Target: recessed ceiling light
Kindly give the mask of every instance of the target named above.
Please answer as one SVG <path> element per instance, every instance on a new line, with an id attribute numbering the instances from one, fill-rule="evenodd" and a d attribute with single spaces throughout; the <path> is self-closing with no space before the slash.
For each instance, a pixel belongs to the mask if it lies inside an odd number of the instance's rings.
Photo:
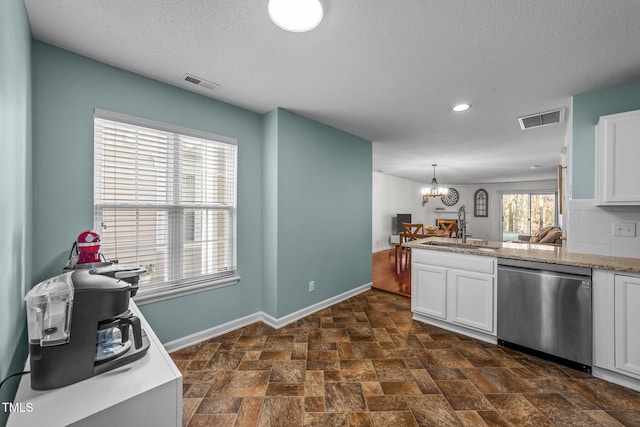
<path id="1" fill-rule="evenodd" d="M 541 168 L 544 166 L 540 165 L 532 165 L 531 164 L 530 169 L 536 169 Z"/>
<path id="2" fill-rule="evenodd" d="M 320 0 L 269 0 L 268 5 L 268 13 L 272 21 L 278 26 L 286 31 L 295 32 L 304 32 L 309 31 L 316 27 L 322 20 L 324 11 L 322 1 Z"/>
<path id="3" fill-rule="evenodd" d="M 468 104 L 459 104 L 453 107 L 453 111 L 458 112 L 460 112 L 468 110 L 470 107 L 470 105 Z"/>

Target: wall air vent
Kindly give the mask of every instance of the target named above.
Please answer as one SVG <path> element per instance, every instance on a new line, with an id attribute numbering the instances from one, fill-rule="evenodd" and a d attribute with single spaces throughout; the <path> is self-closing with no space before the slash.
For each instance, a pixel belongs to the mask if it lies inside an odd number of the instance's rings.
<path id="1" fill-rule="evenodd" d="M 564 119 L 564 108 L 555 110 L 517 118 L 522 130 L 537 127 L 555 124 L 562 122 Z"/>
<path id="2" fill-rule="evenodd" d="M 187 73 L 185 73 L 184 76 L 184 80 L 186 81 L 211 90 L 218 88 L 220 85 L 216 83 L 203 79 Z"/>

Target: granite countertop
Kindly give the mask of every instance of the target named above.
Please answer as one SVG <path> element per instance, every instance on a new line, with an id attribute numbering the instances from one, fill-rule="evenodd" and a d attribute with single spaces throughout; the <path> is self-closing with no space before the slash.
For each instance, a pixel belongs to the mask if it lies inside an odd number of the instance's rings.
<path id="1" fill-rule="evenodd" d="M 404 243 L 403 245 L 410 248 L 444 251 L 522 260 L 584 267 L 596 269 L 620 271 L 621 272 L 640 273 L 640 258 L 634 258 L 607 256 L 595 254 L 571 252 L 563 247 L 552 246 L 523 243 L 498 242 L 478 240 L 469 240 L 463 245 L 459 239 L 451 238 L 443 238 L 431 237 Z M 435 244 L 447 244 L 450 246 L 431 246 Z"/>

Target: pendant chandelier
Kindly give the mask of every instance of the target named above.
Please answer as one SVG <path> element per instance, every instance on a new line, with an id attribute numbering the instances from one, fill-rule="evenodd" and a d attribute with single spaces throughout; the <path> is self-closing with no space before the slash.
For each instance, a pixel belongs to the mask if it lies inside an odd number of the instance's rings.
<path id="1" fill-rule="evenodd" d="M 423 207 L 428 202 L 429 198 L 441 198 L 445 196 L 448 192 L 448 187 L 439 185 L 435 173 L 435 169 L 438 164 L 432 164 L 433 170 L 433 177 L 430 184 L 422 189 L 422 203 Z"/>

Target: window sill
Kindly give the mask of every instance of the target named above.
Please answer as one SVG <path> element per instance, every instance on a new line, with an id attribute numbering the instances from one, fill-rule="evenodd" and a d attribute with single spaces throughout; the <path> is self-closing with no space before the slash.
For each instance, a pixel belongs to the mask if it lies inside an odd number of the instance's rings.
<path id="1" fill-rule="evenodd" d="M 237 284 L 240 279 L 239 275 L 220 280 L 202 284 L 182 287 L 180 288 L 152 291 L 136 295 L 133 299 L 137 306 L 141 306 L 165 300 L 184 296 L 192 294 L 229 286 Z"/>

